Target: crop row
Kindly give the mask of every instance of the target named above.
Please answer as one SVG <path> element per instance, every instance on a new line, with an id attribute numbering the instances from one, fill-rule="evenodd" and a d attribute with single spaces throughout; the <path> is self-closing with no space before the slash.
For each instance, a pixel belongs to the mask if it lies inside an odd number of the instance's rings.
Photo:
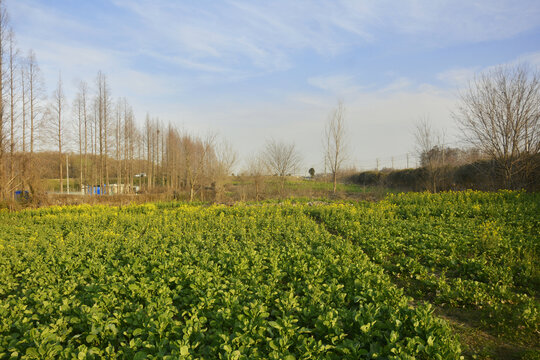
<path id="1" fill-rule="evenodd" d="M 254 206 L 208 207 L 171 204 L 148 204 L 121 208 L 95 206 L 59 207 L 0 214 L 0 358 L 41 359 L 142 359 L 146 358 L 225 359 L 350 359 L 373 358 L 416 359 L 456 359 L 460 357 L 460 347 L 446 324 L 435 316 L 429 305 L 415 305 L 385 271 L 386 262 L 370 260 L 371 253 L 358 245 L 358 239 L 333 234 L 313 218 L 312 207 L 291 204 Z M 336 211 L 342 214 L 341 222 L 359 208 L 334 205 L 321 205 L 320 219 L 325 219 Z"/>
<path id="2" fill-rule="evenodd" d="M 486 321 L 484 327 L 524 344 L 540 344 L 540 305 L 538 301 L 540 288 L 540 195 L 516 192 L 502 192 L 489 194 L 477 192 L 456 193 L 428 194 L 406 194 L 394 195 L 378 203 L 367 203 L 309 208 L 308 213 L 320 222 L 324 223 L 328 230 L 358 245 L 375 263 L 380 264 L 396 283 L 417 300 L 424 300 L 448 308 L 463 308 L 478 311 Z"/>

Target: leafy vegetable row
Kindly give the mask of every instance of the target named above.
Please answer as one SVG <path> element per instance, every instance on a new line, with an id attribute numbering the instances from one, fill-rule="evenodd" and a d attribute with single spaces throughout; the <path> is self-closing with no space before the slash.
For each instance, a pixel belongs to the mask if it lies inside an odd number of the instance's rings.
<path id="1" fill-rule="evenodd" d="M 145 358 L 186 359 L 344 359 L 379 358 L 402 359 L 458 359 L 461 349 L 446 324 L 434 316 L 430 306 L 412 306 L 411 299 L 393 284 L 381 266 L 374 263 L 354 241 L 330 233 L 306 214 L 306 207 L 291 205 L 208 207 L 166 204 L 121 207 L 60 207 L 0 214 L 0 358 L 43 359 L 141 359 Z"/>

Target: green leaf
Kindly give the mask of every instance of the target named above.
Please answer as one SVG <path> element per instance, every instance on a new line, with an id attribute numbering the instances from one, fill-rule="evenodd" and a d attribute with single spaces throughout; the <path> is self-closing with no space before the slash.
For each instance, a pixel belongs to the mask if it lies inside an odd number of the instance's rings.
<path id="1" fill-rule="evenodd" d="M 88 335 L 86 338 L 86 342 L 88 343 L 92 343 L 95 339 L 96 341 L 97 336 L 93 334 Z"/>
<path id="2" fill-rule="evenodd" d="M 31 358 L 32 357 L 39 357 L 39 354 L 36 348 L 32 347 L 31 347 L 26 350 L 26 356 Z"/>
<path id="3" fill-rule="evenodd" d="M 147 355 L 146 352 L 142 351 L 140 351 L 136 353 L 133 359 L 134 360 L 141 360 L 146 359 Z"/>
<path id="4" fill-rule="evenodd" d="M 189 347 L 186 345 L 184 345 L 180 347 L 180 355 L 185 356 L 189 355 Z"/>
<path id="5" fill-rule="evenodd" d="M 269 323 L 268 321 L 268 325 L 269 325 L 279 330 L 283 329 L 282 328 L 282 326 L 278 324 L 278 323 L 274 321 L 270 321 Z"/>

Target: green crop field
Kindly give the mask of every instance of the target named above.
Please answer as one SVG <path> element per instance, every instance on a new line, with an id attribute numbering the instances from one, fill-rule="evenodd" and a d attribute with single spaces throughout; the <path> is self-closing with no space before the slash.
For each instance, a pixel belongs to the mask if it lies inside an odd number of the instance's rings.
<path id="1" fill-rule="evenodd" d="M 319 203 L 297 202 L 203 206 L 163 203 L 119 207 L 82 205 L 0 213 L 0 359 L 374 359 L 538 358 L 540 338 L 540 240 L 540 195 L 520 192 L 462 193 L 389 195 L 380 202 Z"/>

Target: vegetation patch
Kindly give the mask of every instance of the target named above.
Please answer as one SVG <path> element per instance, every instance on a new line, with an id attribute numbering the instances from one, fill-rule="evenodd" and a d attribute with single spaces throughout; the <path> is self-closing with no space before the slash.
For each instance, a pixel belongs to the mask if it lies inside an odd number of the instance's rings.
<path id="1" fill-rule="evenodd" d="M 534 357 L 538 352 L 539 305 L 538 300 L 538 195 L 515 192 L 486 193 L 468 192 L 462 193 L 389 195 L 378 203 L 310 203 L 306 201 L 229 206 L 201 206 L 176 203 L 152 203 L 119 207 L 82 205 L 0 213 L 0 358 L 41 359 L 155 358 L 178 359 L 345 359 L 378 358 L 401 359 L 458 359 L 464 356 L 482 358 Z M 457 316 L 467 311 L 475 322 L 465 322 Z"/>

